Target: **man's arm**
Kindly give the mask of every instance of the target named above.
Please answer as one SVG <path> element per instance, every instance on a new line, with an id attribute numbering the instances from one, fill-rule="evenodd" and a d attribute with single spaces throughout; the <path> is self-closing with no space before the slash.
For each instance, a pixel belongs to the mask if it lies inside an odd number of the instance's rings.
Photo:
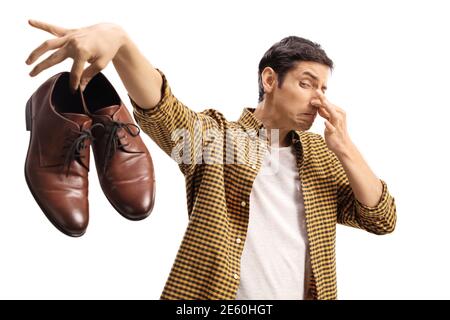
<path id="1" fill-rule="evenodd" d="M 203 137 L 208 130 L 221 128 L 224 120 L 220 115 L 213 112 L 195 112 L 186 106 L 173 95 L 165 77 L 161 71 L 154 68 L 150 63 L 141 53 L 123 29 L 119 25 L 108 23 L 103 23 L 76 29 L 67 29 L 39 21 L 30 20 L 29 24 L 34 27 L 50 33 L 57 37 L 46 41 L 32 51 L 26 61 L 30 66 L 41 56 L 48 51 L 55 50 L 52 54 L 34 67 L 29 75 L 34 76 L 70 57 L 74 60 L 70 74 L 70 84 L 73 91 L 79 88 L 83 91 L 89 81 L 112 61 L 127 91 L 133 105 L 135 119 L 143 130 L 170 156 L 175 157 L 182 172 L 186 175 L 194 171 L 197 162 L 203 151 Z M 177 157 L 183 153 L 182 161 Z M 86 63 L 90 65 L 85 68 Z"/>
<path id="2" fill-rule="evenodd" d="M 332 168 L 337 187 L 337 219 L 339 223 L 364 229 L 375 234 L 385 234 L 393 231 L 396 223 L 396 208 L 394 199 L 389 193 L 385 182 L 377 178 L 351 140 L 347 131 L 346 115 L 344 110 L 330 103 L 319 90 L 319 97 L 321 101 L 318 112 L 325 119 L 325 141 L 330 152 Z"/>
<path id="3" fill-rule="evenodd" d="M 330 152 L 332 160 L 333 175 L 335 176 L 337 195 L 337 219 L 338 223 L 349 226 L 363 229 L 374 234 L 387 234 L 394 231 L 396 223 L 396 209 L 395 200 L 388 191 L 387 184 L 375 176 L 372 171 L 359 152 L 357 156 L 347 158 L 340 156 L 343 160 L 340 160 L 335 154 Z"/>
<path id="4" fill-rule="evenodd" d="M 120 30 L 123 43 L 112 61 L 131 99 L 144 110 L 154 108 L 161 99 L 162 76 L 141 53 L 138 48 L 124 31 Z"/>
<path id="5" fill-rule="evenodd" d="M 174 96 L 166 78 L 162 71 L 153 67 L 150 63 L 140 52 L 137 47 L 125 33 L 123 44 L 112 61 L 123 83 L 126 88 L 134 110 L 133 112 L 135 119 L 144 132 L 148 134 L 157 145 L 178 163 L 181 171 L 185 175 L 192 173 L 203 152 L 203 145 L 204 135 L 208 130 L 217 129 L 221 119 L 216 119 L 203 112 L 194 112 Z"/>
<path id="6" fill-rule="evenodd" d="M 357 148 L 352 142 L 342 152 L 336 155 L 339 161 L 342 165 L 356 199 L 362 204 L 369 207 L 375 207 L 380 202 L 383 190 L 383 186 L 380 180 L 375 175 Z"/>

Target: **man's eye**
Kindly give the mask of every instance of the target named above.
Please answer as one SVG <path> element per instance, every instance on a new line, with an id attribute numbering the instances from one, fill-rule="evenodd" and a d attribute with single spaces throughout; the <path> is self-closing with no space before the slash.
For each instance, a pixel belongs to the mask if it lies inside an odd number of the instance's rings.
<path id="1" fill-rule="evenodd" d="M 300 82 L 300 85 L 303 87 L 310 87 L 310 84 L 306 82 Z"/>

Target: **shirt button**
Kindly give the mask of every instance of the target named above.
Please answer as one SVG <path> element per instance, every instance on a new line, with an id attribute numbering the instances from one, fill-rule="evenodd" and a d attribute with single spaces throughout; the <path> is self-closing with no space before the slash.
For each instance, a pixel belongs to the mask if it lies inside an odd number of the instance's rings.
<path id="1" fill-rule="evenodd" d="M 245 207 L 246 206 L 246 202 L 244 201 L 242 201 L 241 204 L 242 207 Z"/>
<path id="2" fill-rule="evenodd" d="M 239 244 L 242 242 L 240 238 L 236 238 L 236 243 Z"/>
<path id="3" fill-rule="evenodd" d="M 239 279 L 239 275 L 236 273 L 233 275 L 234 279 L 238 280 Z"/>
<path id="4" fill-rule="evenodd" d="M 252 165 L 252 167 L 251 165 L 252 169 L 256 169 L 257 168 L 256 165 Z"/>

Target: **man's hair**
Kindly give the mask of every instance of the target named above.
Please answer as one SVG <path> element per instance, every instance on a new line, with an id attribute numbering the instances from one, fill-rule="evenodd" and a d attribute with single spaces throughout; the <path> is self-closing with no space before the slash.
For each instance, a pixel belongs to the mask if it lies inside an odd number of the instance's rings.
<path id="1" fill-rule="evenodd" d="M 259 64 L 258 78 L 259 88 L 259 103 L 264 99 L 264 90 L 262 82 L 262 72 L 266 67 L 270 67 L 275 71 L 278 76 L 278 87 L 281 88 L 281 86 L 287 73 L 296 66 L 297 63 L 301 61 L 308 61 L 317 62 L 326 65 L 332 70 L 333 68 L 333 62 L 326 54 L 319 44 L 303 38 L 295 36 L 289 36 L 274 44 L 264 55 Z"/>

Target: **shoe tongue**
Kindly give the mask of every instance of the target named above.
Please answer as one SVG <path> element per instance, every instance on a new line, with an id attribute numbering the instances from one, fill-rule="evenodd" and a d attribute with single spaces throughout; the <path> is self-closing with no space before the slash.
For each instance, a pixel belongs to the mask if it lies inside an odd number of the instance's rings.
<path id="1" fill-rule="evenodd" d="M 90 120 L 90 117 L 84 114 L 74 113 L 62 113 L 63 116 L 73 121 L 79 125 L 80 127 L 86 122 Z"/>
<path id="2" fill-rule="evenodd" d="M 120 107 L 120 105 L 112 105 L 114 106 L 105 107 L 98 110 L 93 113 L 96 115 L 105 115 L 110 116 L 112 117 L 117 111 Z"/>

